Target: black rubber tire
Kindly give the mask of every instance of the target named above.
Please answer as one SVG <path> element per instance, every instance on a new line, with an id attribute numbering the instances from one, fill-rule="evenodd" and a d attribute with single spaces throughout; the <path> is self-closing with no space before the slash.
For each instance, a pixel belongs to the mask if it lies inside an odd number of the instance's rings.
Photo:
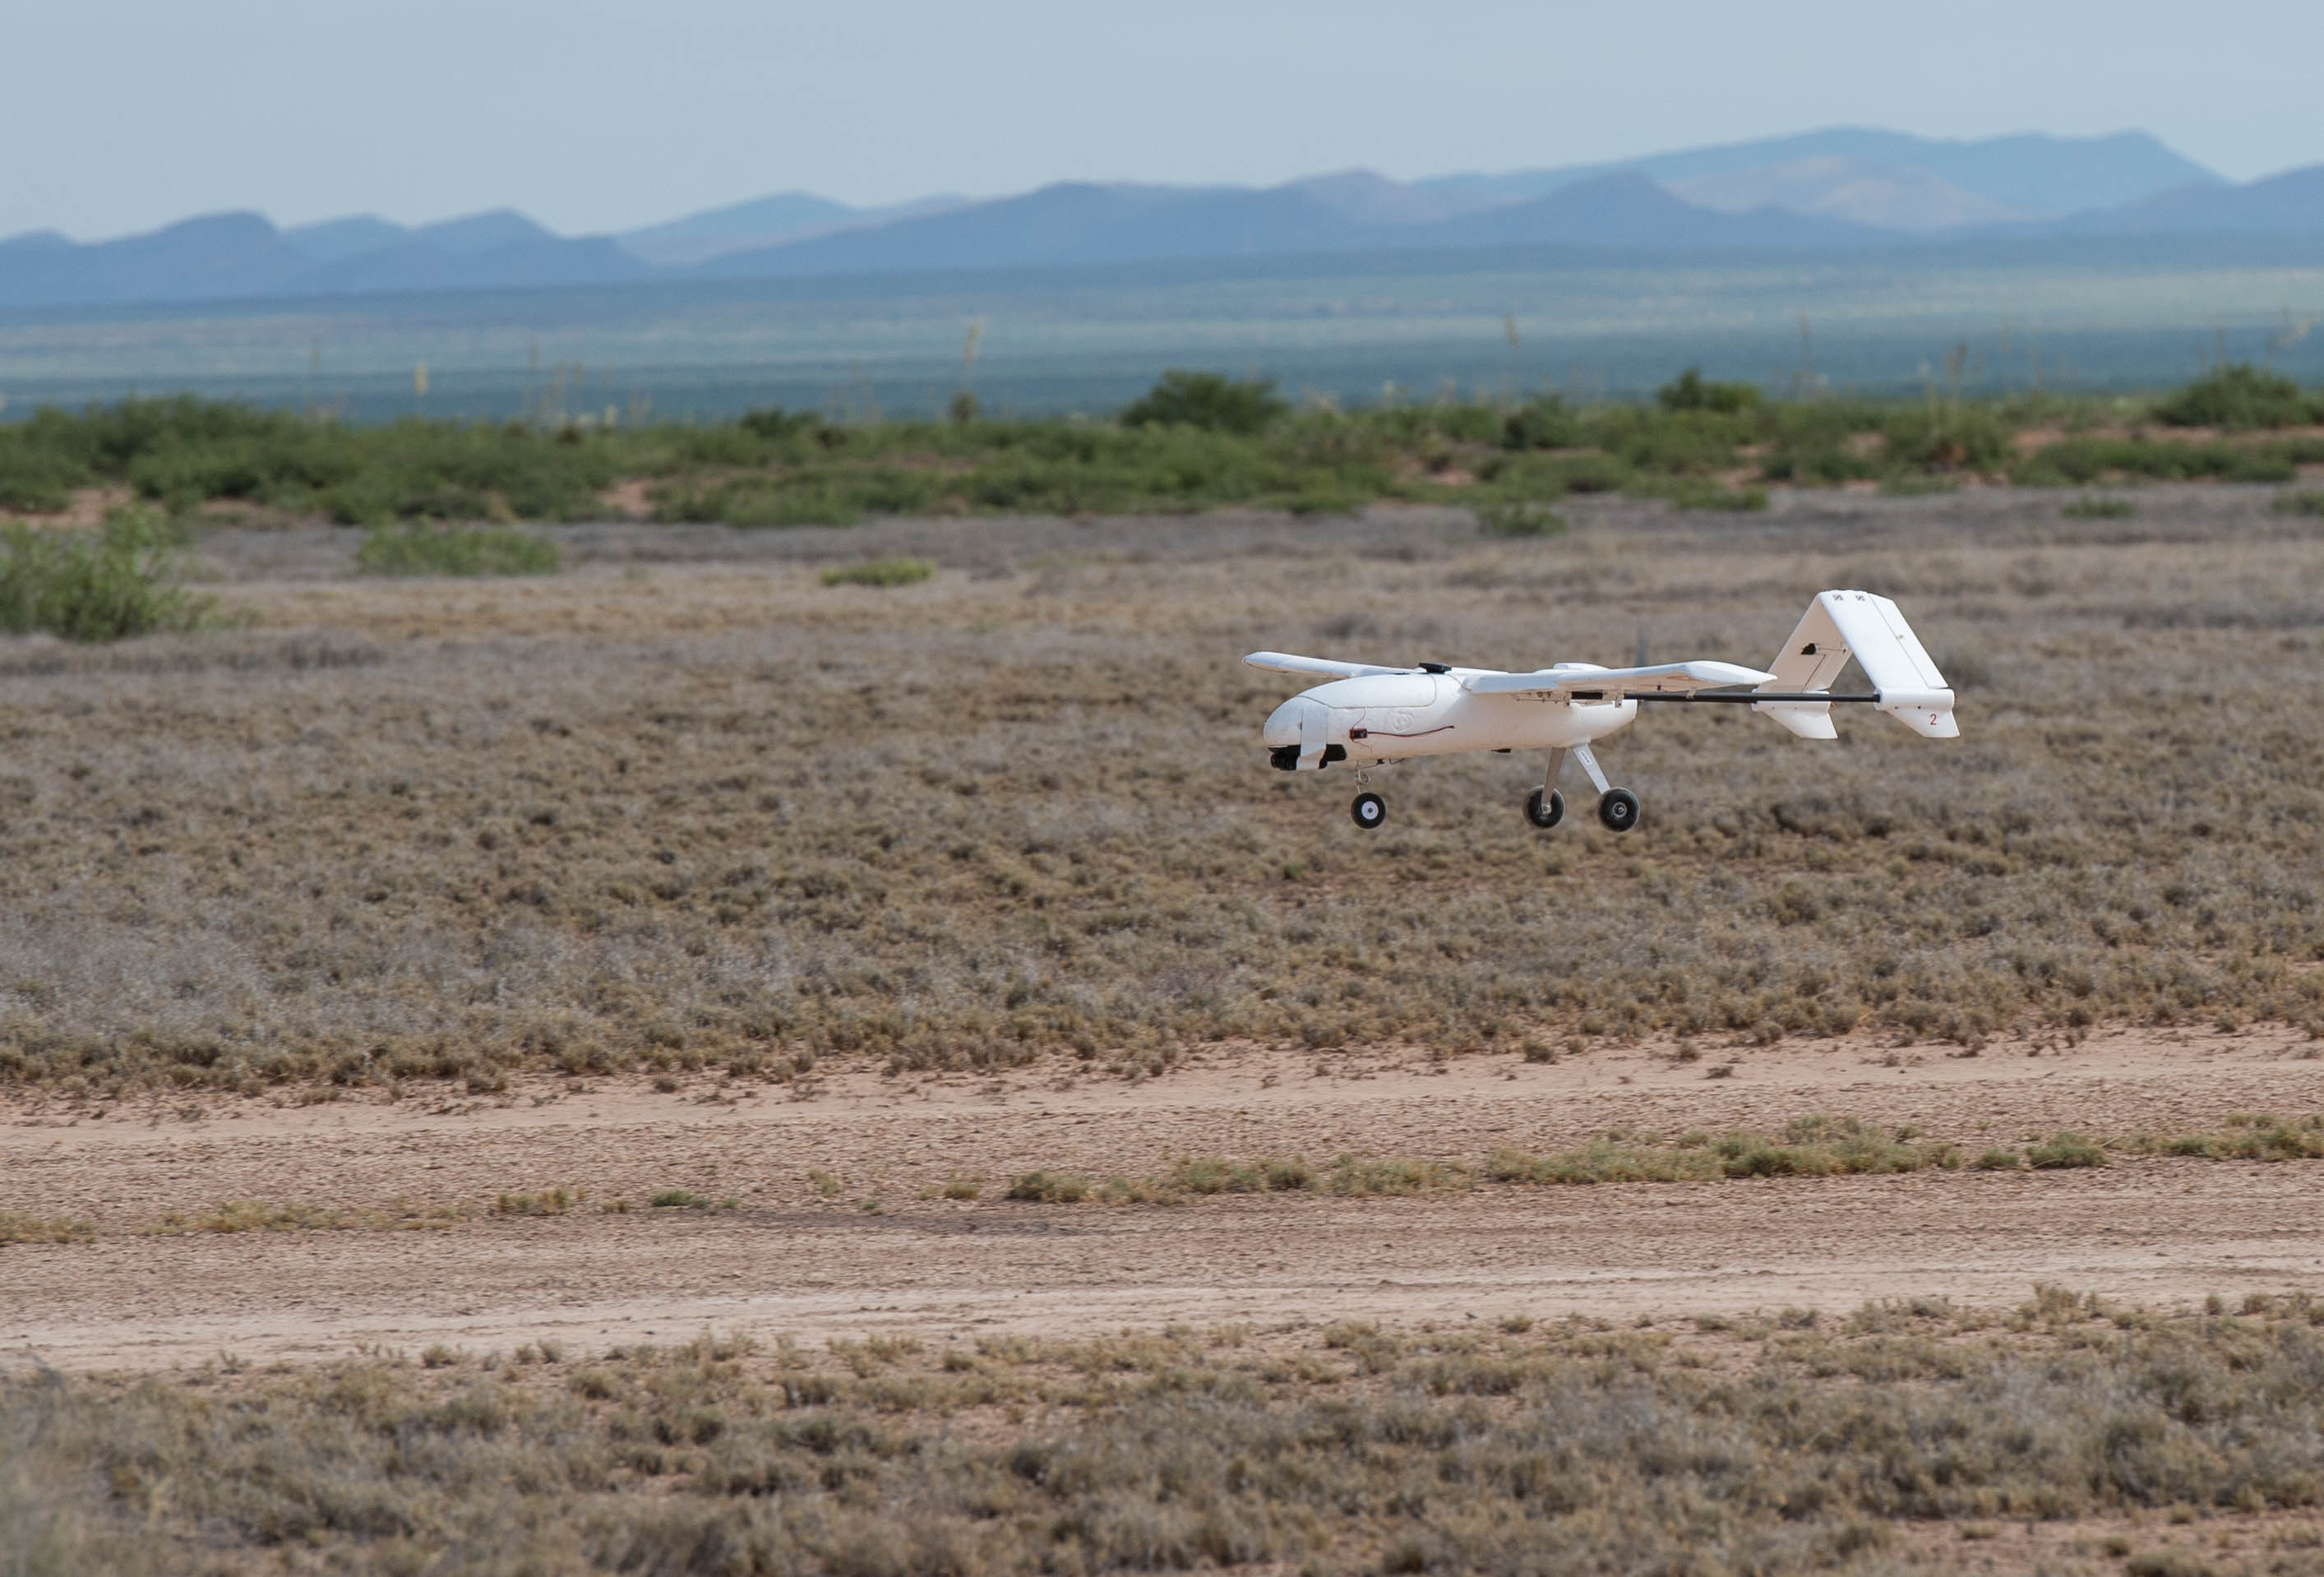
<path id="1" fill-rule="evenodd" d="M 1637 825 L 1640 813 L 1639 801 L 1634 794 L 1625 788 L 1616 788 L 1609 790 L 1600 800 L 1598 809 L 1599 819 L 1608 829 L 1618 833 L 1628 831 Z"/>
<path id="2" fill-rule="evenodd" d="M 1357 796 L 1351 803 L 1351 816 L 1356 825 L 1366 830 L 1377 829 L 1384 821 L 1386 814 L 1385 801 L 1377 794 L 1367 792 Z"/>
<path id="3" fill-rule="evenodd" d="M 1542 790 L 1536 788 L 1530 794 L 1525 807 L 1525 813 L 1529 823 L 1537 829 L 1546 830 L 1559 825 L 1564 812 L 1564 803 L 1561 794 L 1554 790 L 1549 793 L 1545 807 Z"/>

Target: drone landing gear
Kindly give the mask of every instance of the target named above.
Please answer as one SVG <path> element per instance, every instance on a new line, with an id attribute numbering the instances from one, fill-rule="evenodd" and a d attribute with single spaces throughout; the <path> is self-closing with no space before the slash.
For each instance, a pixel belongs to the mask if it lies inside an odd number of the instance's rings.
<path id="1" fill-rule="evenodd" d="M 1569 752 L 1577 760 L 1600 796 L 1597 812 L 1602 825 L 1614 832 L 1627 832 L 1637 824 L 1641 808 L 1637 796 L 1628 789 L 1611 787 L 1588 744 L 1550 752 L 1543 786 L 1531 793 L 1526 804 L 1526 815 L 1532 825 L 1545 830 L 1559 825 L 1564 812 L 1563 800 L 1554 786 Z"/>
<path id="2" fill-rule="evenodd" d="M 1365 830 L 1375 830 L 1384 823 L 1386 816 L 1386 803 L 1381 797 L 1369 790 L 1369 772 L 1360 768 L 1356 774 L 1357 785 L 1362 789 L 1351 804 L 1351 816 L 1357 826 Z"/>

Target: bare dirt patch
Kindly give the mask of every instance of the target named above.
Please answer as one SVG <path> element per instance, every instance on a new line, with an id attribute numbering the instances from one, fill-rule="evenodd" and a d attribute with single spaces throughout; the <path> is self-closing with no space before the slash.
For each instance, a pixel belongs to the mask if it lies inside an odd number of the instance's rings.
<path id="1" fill-rule="evenodd" d="M 1433 1063 L 1418 1052 L 1218 1053 L 1139 1084 L 1042 1074 L 894 1078 L 863 1066 L 820 1071 L 813 1095 L 706 1077 L 664 1093 L 641 1078 L 530 1083 L 489 1101 L 441 1094 L 281 1108 L 245 1101 L 123 1104 L 99 1118 L 19 1102 L 0 1134 L 0 1211 L 93 1221 L 94 1243 L 1 1248 L 0 1339 L 13 1354 L 69 1367 L 180 1365 L 225 1349 L 251 1359 L 320 1356 L 369 1343 L 504 1346 L 546 1337 L 587 1346 L 717 1329 L 818 1338 L 872 1331 L 1086 1333 L 1165 1322 L 1455 1318 L 1818 1306 L 1930 1294 L 2001 1303 L 2041 1280 L 2159 1304 L 2324 1286 L 2324 1166 L 2118 1157 L 2104 1170 L 1563 1187 L 1493 1186 L 1411 1199 L 1205 1198 L 1172 1205 L 1035 1206 L 1002 1199 L 1010 1177 L 1032 1168 L 1150 1175 L 1183 1156 L 1414 1156 L 1475 1162 L 1500 1145 L 1547 1149 L 1603 1134 L 1775 1127 L 1812 1111 L 1914 1126 L 1967 1146 L 2024 1142 L 2068 1127 L 2099 1135 L 2207 1129 L 2236 1111 L 2324 1109 L 2324 1069 L 2290 1036 L 2111 1034 L 2075 1047 L 1995 1046 L 1978 1056 L 1858 1040 L 1763 1049 L 1725 1080 L 1655 1047 L 1600 1051 L 1545 1065 L 1498 1056 Z M 397 1201 L 471 1213 L 442 1231 L 140 1233 L 158 1217 L 242 1199 L 355 1212 Z M 497 1216 L 499 1195 L 555 1185 L 586 1193 L 565 1214 Z M 651 1195 L 675 1189 L 732 1209 L 654 1209 Z M 939 1196 L 957 1178 L 981 1185 L 973 1203 Z"/>

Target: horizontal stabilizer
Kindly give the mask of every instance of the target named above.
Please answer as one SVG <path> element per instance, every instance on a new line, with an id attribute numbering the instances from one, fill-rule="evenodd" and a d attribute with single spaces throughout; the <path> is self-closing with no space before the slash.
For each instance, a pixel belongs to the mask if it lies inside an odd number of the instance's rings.
<path id="1" fill-rule="evenodd" d="M 1584 664 L 1565 664 L 1528 673 L 1481 675 L 1466 678 L 1464 687 L 1479 694 L 1555 694 L 1589 698 L 1619 699 L 1633 694 L 1682 694 L 1693 691 L 1760 685 L 1775 677 L 1758 670 L 1722 661 L 1696 661 L 1624 669 L 1604 669 Z"/>
<path id="2" fill-rule="evenodd" d="M 1771 666 L 1774 674 L 1757 688 L 1788 696 L 1829 690 L 1852 655 L 1877 692 L 1877 707 L 1927 738 L 1958 738 L 1953 693 L 1893 601 L 1861 590 L 1832 590 L 1819 594 Z M 1753 709 L 1766 713 L 1793 733 L 1807 738 L 1835 739 L 1828 703 L 1787 699 L 1760 703 Z"/>

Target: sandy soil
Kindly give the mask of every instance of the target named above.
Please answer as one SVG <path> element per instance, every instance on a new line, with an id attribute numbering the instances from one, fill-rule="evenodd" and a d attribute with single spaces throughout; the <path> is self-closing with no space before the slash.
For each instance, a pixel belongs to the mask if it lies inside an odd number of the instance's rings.
<path id="1" fill-rule="evenodd" d="M 2103 1171 L 1552 1188 L 1500 1187 L 1413 1199 L 1213 1198 L 1176 1205 L 1035 1206 L 999 1199 L 1010 1176 L 1034 1167 L 1143 1176 L 1184 1155 L 1403 1155 L 1477 1161 L 1499 1144 L 1545 1149 L 1621 1127 L 1641 1133 L 1772 1126 L 1811 1111 L 1911 1123 L 1966 1146 L 2020 1142 L 2069 1126 L 2098 1135 L 2215 1128 L 2230 1112 L 2324 1108 L 2324 1061 L 2291 1036 L 2103 1035 L 2077 1047 L 1991 1045 L 1980 1055 L 1847 1040 L 1720 1052 L 1683 1064 L 1659 1048 L 1596 1051 L 1547 1065 L 1489 1056 L 1439 1064 L 1391 1051 L 1296 1055 L 1222 1047 L 1156 1081 L 1074 1080 L 1056 1064 L 1001 1078 L 894 1081 L 866 1069 L 820 1070 L 810 1092 L 706 1081 L 667 1093 L 633 1080 L 308 1105 L 154 1103 L 99 1112 L 20 1103 L 0 1111 L 0 1212 L 94 1221 L 94 1243 L 0 1248 L 0 1361 L 76 1368 L 177 1366 L 226 1351 L 249 1360 L 322 1357 L 369 1343 L 499 1348 L 548 1337 L 583 1350 L 718 1329 L 821 1337 L 908 1328 L 936 1333 L 998 1327 L 1060 1333 L 1154 1323 L 1452 1318 L 1854 1305 L 1868 1298 L 1931 1293 L 1978 1302 L 2018 1301 L 2036 1279 L 2161 1305 L 2255 1290 L 2324 1289 L 2324 1165 L 2126 1159 Z M 443 1230 L 149 1234 L 161 1217 L 242 1199 L 362 1213 L 403 1199 L 476 1213 Z M 493 1215 L 498 1194 L 555 1185 L 588 1189 L 583 1207 L 557 1218 Z M 650 1193 L 679 1187 L 737 1203 L 715 1213 L 646 1208 Z M 980 1203 L 926 1198 L 958 1175 L 982 1182 Z"/>

